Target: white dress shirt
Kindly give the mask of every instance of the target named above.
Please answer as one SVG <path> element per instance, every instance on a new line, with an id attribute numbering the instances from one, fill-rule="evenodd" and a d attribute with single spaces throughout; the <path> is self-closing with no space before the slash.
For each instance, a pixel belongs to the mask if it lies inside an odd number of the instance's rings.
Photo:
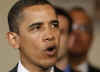
<path id="1" fill-rule="evenodd" d="M 29 72 L 29 70 L 24 67 L 21 62 L 22 61 L 19 61 L 18 66 L 17 72 Z M 50 71 L 50 72 L 54 72 L 54 67 L 52 67 Z"/>
<path id="2" fill-rule="evenodd" d="M 17 72 L 30 72 L 22 65 L 21 61 L 19 61 L 18 66 Z"/>
<path id="3" fill-rule="evenodd" d="M 52 67 L 50 72 L 54 72 L 54 67 Z"/>
<path id="4" fill-rule="evenodd" d="M 88 64 L 89 63 L 85 62 L 81 64 L 76 67 L 78 71 L 79 70 L 81 72 L 88 72 Z"/>

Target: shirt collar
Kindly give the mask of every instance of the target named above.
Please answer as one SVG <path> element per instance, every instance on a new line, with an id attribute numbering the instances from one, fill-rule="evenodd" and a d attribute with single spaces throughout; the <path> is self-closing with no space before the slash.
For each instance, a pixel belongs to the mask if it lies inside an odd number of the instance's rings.
<path id="1" fill-rule="evenodd" d="M 20 60 L 18 64 L 18 68 L 17 72 L 29 72 L 22 64 Z"/>
<path id="2" fill-rule="evenodd" d="M 54 67 L 51 67 L 51 68 L 50 72 L 54 72 Z"/>
<path id="3" fill-rule="evenodd" d="M 88 63 L 86 62 L 83 63 L 77 66 L 77 70 L 81 71 L 82 72 L 88 72 Z"/>
<path id="4" fill-rule="evenodd" d="M 22 64 L 20 60 L 18 64 L 18 68 L 17 72 L 29 72 Z M 51 67 L 51 68 L 50 72 L 54 72 L 54 67 Z"/>

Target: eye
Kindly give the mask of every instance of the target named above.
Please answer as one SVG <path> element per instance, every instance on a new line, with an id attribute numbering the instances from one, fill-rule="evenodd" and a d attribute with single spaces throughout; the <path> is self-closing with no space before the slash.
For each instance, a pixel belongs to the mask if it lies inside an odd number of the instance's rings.
<path id="1" fill-rule="evenodd" d="M 58 28 L 59 26 L 59 22 L 57 21 L 53 21 L 52 24 L 53 29 L 54 28 Z"/>
<path id="2" fill-rule="evenodd" d="M 30 29 L 33 30 L 39 30 L 40 29 L 40 25 L 38 24 L 36 25 L 35 25 Z"/>
<path id="3" fill-rule="evenodd" d="M 36 23 L 29 26 L 30 31 L 39 30 L 41 27 L 41 23 Z"/>
<path id="4" fill-rule="evenodd" d="M 40 25 L 37 25 L 33 28 L 40 29 Z"/>

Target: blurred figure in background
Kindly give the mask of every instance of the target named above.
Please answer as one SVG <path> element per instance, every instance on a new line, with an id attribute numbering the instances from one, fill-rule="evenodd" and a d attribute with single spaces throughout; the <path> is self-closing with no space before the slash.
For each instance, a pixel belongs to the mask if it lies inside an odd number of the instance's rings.
<path id="1" fill-rule="evenodd" d="M 73 8 L 70 12 L 70 16 L 71 16 L 73 21 L 72 28 L 72 33 L 71 31 L 69 40 L 68 44 L 69 42 L 68 46 L 68 50 L 67 50 L 69 62 L 74 70 L 75 72 L 79 72 L 77 71 L 82 72 L 100 72 L 100 70 L 97 69 L 90 64 L 87 59 L 88 52 L 90 49 L 93 39 L 93 23 L 91 19 L 85 11 L 84 9 L 80 8 Z"/>
<path id="2" fill-rule="evenodd" d="M 67 51 L 67 47 L 69 34 L 71 29 L 72 20 L 67 12 L 62 8 L 56 7 L 55 10 L 56 8 L 56 12 L 58 17 L 60 32 L 60 47 L 58 51 L 58 59 L 56 65 L 56 67 L 62 71 L 70 72 L 70 68 L 68 64 Z"/>

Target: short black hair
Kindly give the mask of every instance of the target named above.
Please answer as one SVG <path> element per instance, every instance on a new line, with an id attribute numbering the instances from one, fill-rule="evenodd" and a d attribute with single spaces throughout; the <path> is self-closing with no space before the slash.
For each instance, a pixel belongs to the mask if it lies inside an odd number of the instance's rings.
<path id="1" fill-rule="evenodd" d="M 48 4 L 52 6 L 53 8 L 53 5 L 46 0 L 20 0 L 18 1 L 13 5 L 8 14 L 8 23 L 10 32 L 14 32 L 19 33 L 18 22 L 19 17 L 20 19 L 20 15 L 22 11 L 25 7 L 28 7 L 34 5 L 39 5 Z"/>
<path id="2" fill-rule="evenodd" d="M 72 19 L 67 11 L 63 8 L 55 6 L 55 10 L 57 15 L 61 15 L 66 17 L 66 19 L 68 19 L 69 23 L 68 27 L 69 25 L 68 29 L 68 33 L 70 33 L 72 30 Z"/>

